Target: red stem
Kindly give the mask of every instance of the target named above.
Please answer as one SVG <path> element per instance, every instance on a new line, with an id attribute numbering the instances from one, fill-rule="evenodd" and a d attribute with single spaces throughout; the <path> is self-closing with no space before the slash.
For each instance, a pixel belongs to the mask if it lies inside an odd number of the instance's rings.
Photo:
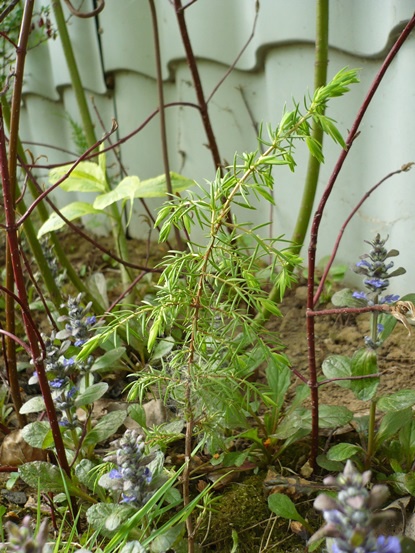
<path id="1" fill-rule="evenodd" d="M 319 227 L 326 204 L 355 137 L 358 132 L 359 127 L 369 105 L 391 63 L 415 26 L 415 13 L 392 47 L 375 77 L 354 121 L 346 141 L 346 147 L 340 154 L 320 201 L 312 221 L 310 241 L 308 252 L 308 286 L 307 307 L 312 312 L 314 308 L 314 288 L 316 252 Z M 319 428 L 318 417 L 319 413 L 317 371 L 316 365 L 315 350 L 314 316 L 308 316 L 306 321 L 308 348 L 309 382 L 311 393 L 312 415 L 312 429 L 311 440 L 310 463 L 313 469 L 317 469 L 317 463 Z"/>
<path id="2" fill-rule="evenodd" d="M 358 210 L 361 206 L 378 187 L 391 177 L 405 171 L 405 172 L 409 170 L 413 164 L 412 163 L 404 165 L 401 169 L 392 172 L 387 175 L 376 184 L 368 191 L 364 195 L 362 198 L 354 208 L 345 221 L 340 230 L 335 242 L 332 253 L 321 278 L 316 292 L 313 301 L 314 306 L 316 306 L 324 287 L 325 282 L 335 258 L 342 238 L 345 230 L 347 226 Z"/>
<path id="3" fill-rule="evenodd" d="M 19 254 L 19 245 L 14 206 L 13 191 L 9 177 L 6 148 L 6 140 L 2 110 L 0 104 L 0 168 L 1 172 L 7 237 L 13 271 L 14 281 L 22 309 L 22 316 L 34 366 L 38 376 L 40 386 L 53 436 L 59 463 L 61 467 L 70 478 L 70 471 L 60 430 L 43 362 L 44 352 L 41 351 L 37 332 L 34 331 L 35 325 L 30 312 L 21 262 Z"/>

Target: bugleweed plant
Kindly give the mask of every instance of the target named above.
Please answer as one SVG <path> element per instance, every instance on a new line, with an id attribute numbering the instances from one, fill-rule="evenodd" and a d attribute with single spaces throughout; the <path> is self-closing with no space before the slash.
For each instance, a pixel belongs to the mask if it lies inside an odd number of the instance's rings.
<path id="1" fill-rule="evenodd" d="M 378 233 L 373 240 L 367 242 L 371 247 L 369 252 L 362 255 L 354 268 L 355 273 L 363 275 L 363 290 L 344 289 L 334 294 L 331 300 L 335 306 L 355 308 L 377 306 L 380 310 L 373 311 L 370 317 L 369 334 L 363 338 L 364 346 L 350 356 L 340 355 L 331 355 L 323 361 L 322 369 L 329 382 L 333 381 L 337 385 L 351 390 L 357 399 L 370 402 L 369 417 L 357 419 L 361 444 L 340 443 L 333 446 L 328 452 L 327 456 L 329 460 L 341 461 L 352 458 L 366 467 L 373 466 L 384 467 L 390 465 L 398 469 L 398 473 L 408 472 L 412 470 L 412 453 L 414 448 L 412 407 L 415 403 L 415 393 L 411 390 L 402 390 L 379 397 L 377 390 L 381 377 L 381 372 L 378 366 L 378 351 L 394 329 L 397 319 L 410 331 L 414 309 L 415 294 L 407 294 L 400 299 L 398 295 L 387 294 L 389 279 L 406 273 L 402 267 L 394 268 L 394 262 L 389 260 L 399 255 L 398 249 L 389 250 L 384 246 L 388 238 L 382 239 Z M 380 410 L 383 414 L 380 425 L 376 426 Z M 408 489 L 414 490 L 413 485 L 408 480 Z"/>
<path id="2" fill-rule="evenodd" d="M 269 140 L 261 139 L 265 153 L 254 152 L 235 159 L 233 166 L 222 176 L 218 173 L 207 189 L 200 186 L 200 193 L 189 193 L 187 197 L 170 202 L 160 209 L 156 222 L 161 227 L 159 240 L 166 240 L 174 227 L 185 230 L 190 236 L 193 226 L 198 226 L 207 239 L 204 244 L 189 240 L 186 251 L 173 252 L 165 259 L 156 294 L 143 305 L 123 316 L 117 315 L 85 345 L 79 357 L 84 360 L 101 341 L 107 341 L 121 326 L 128 336 L 129 322 L 141 321 L 142 335 L 146 337 L 149 360 L 132 385 L 128 395 L 130 400 L 143 399 L 148 391 L 156 391 L 181 419 L 185 438 L 185 466 L 183 476 L 183 500 L 185 508 L 191 501 L 190 479 L 191 473 L 190 461 L 196 443 L 212 456 L 226 450 L 226 438 L 235 432 L 247 429 L 247 416 L 253 416 L 257 408 L 254 404 L 262 398 L 271 409 L 271 415 L 267 414 L 260 439 L 278 448 L 280 440 L 291 443 L 310 432 L 312 418 L 308 409 L 298 407 L 307 394 L 301 389 L 284 432 L 278 427 L 284 416 L 283 399 L 290 380 L 289 363 L 275 337 L 267 336 L 260 322 L 254 317 L 265 308 L 278 316 L 280 310 L 268 297 L 261 275 L 268 271 L 273 284 L 279 286 L 282 296 L 294 279 L 292 267 L 299 266 L 301 259 L 286 248 L 282 239 L 268 240 L 261 237 L 262 227 L 254 227 L 229 217 L 232 204 L 251 209 L 253 197 L 263 197 L 272 202 L 273 177 L 271 167 L 287 165 L 294 170 L 294 147 L 298 140 L 305 141 L 314 155 L 322 160 L 320 144 L 310 136 L 310 121 L 316 121 L 336 142 L 344 143 L 333 121 L 322 113 L 329 99 L 343 95 L 356 80 L 356 71 L 345 70 L 339 72 L 328 85 L 317 90 L 312 98 L 305 101 L 306 109 L 302 112 L 299 105 L 285 114 L 276 129 L 269 129 Z M 255 370 L 266 364 L 269 387 L 262 391 L 254 390 L 249 381 Z M 347 422 L 344 410 L 339 409 L 330 420 L 322 421 L 322 425 L 334 426 Z M 190 551 L 193 546 L 195 529 L 189 517 L 186 521 Z"/>

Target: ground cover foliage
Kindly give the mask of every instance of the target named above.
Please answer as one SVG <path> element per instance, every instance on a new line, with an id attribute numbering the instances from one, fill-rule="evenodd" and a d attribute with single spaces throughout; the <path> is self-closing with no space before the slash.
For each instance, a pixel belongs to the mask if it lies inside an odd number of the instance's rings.
<path id="1" fill-rule="evenodd" d="M 200 184 L 171 171 L 165 155 L 165 173 L 144 181 L 133 175 L 109 176 L 107 157 L 116 122 L 97 140 L 74 59 L 60 2 L 52 3 L 57 29 L 52 29 L 47 8 L 35 13 L 33 1 L 26 0 L 22 12 L 14 1 L 0 14 L 8 29 L 0 117 L 0 161 L 3 201 L 1 225 L 6 244 L 1 298 L 4 390 L 0 397 L 1 428 L 5 436 L 1 454 L 16 452 L 2 460 L 10 489 L 22 482 L 37 495 L 36 531 L 28 519 L 7 527 L 10 551 L 90 551 L 121 552 L 266 551 L 313 550 L 383 552 L 413 551 L 414 542 L 386 527 L 379 538 L 373 531 L 379 518 L 371 512 L 387 497 L 386 485 L 371 486 L 370 479 L 388 483 L 396 495 L 414 496 L 413 468 L 415 447 L 414 390 L 401 389 L 381 395 L 379 352 L 399 322 L 410 332 L 415 319 L 414 294 L 398 297 L 387 293 L 390 279 L 406 271 L 390 261 L 400 253 L 384 236 L 370 237 L 354 270 L 362 276 L 362 289 L 332 292 L 337 243 L 361 201 L 345 224 L 320 277 L 315 269 L 319 222 L 341 166 L 357 134 L 360 121 L 391 61 L 415 24 L 413 18 L 398 37 L 373 84 L 345 140 L 325 110 L 329 102 L 339 101 L 358 80 L 358 71 L 343 67 L 327 83 L 327 26 L 319 26 L 315 90 L 284 109 L 279 125 L 262 129 L 256 151 L 236 153 L 232 165 L 224 166 L 215 141 L 180 0 L 171 3 L 185 47 L 214 165 L 211 178 Z M 19 111 L 27 47 L 55 36 L 62 40 L 79 105 L 83 128 L 73 125 L 82 154 L 62 166 L 49 168 L 49 188 L 43 189 L 36 176 L 36 164 L 19 141 Z M 323 135 L 339 144 L 340 156 L 311 224 L 306 297 L 307 373 L 292 365 L 279 336 L 266 324 L 271 316 L 281 318 L 281 301 L 302 273 L 301 248 L 311 216 L 309 207 L 301 208 L 293 238 L 265 238 L 264 225 L 252 226 L 249 216 L 258 197 L 273 205 L 273 185 L 280 165 L 295 170 L 295 145 L 306 142 L 311 162 L 305 192 L 312 205 L 320 166 L 323 161 Z M 321 316 L 370 313 L 370 330 L 357 350 L 329 356 L 317 366 L 315 320 Z M 134 202 L 166 195 L 166 200 L 151 221 L 158 233 L 160 250 L 153 264 L 147 251 L 141 262 L 130 258 L 126 229 L 134 213 Z M 60 229 L 69 228 L 100 251 L 99 259 L 116 274 L 117 288 L 109 282 L 108 273 L 71 263 Z M 347 406 L 320 402 L 319 389 L 339 385 L 368 405 L 369 416 L 360 417 Z M 94 212 L 109 220 L 112 243 L 107 249 L 79 225 L 80 217 Z M 96 201 L 70 203 L 58 210 L 50 193 L 59 186 L 64 191 L 96 192 Z M 162 143 L 166 149 L 163 93 L 160 85 L 159 104 Z M 410 162 L 371 187 L 362 202 L 388 178 L 411 168 Z M 318 17 L 328 25 L 328 2 L 318 1 Z M 41 507 L 47 503 L 54 537 L 49 536 Z M 355 428 L 347 440 L 333 438 L 335 430 Z M 312 508 L 312 499 L 327 486 L 339 495 L 319 495 Z M 325 310 L 319 302 L 324 294 L 333 303 Z M 235 206 L 245 209 L 246 218 L 234 217 Z M 89 16 L 96 17 L 106 4 L 101 1 Z M 321 511 L 327 524 L 318 531 L 322 521 L 316 511 Z M 154 22 L 157 18 L 154 3 L 149 0 Z M 327 471 L 339 474 L 321 482 Z M 196 226 L 203 240 L 194 240 Z M 68 2 L 73 17 L 80 15 Z M 151 417 L 149 405 L 157 406 Z"/>

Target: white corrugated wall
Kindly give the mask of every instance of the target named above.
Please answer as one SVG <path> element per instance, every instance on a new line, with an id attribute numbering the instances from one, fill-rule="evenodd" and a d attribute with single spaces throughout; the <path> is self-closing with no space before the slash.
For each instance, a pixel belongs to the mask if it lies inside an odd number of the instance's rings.
<path id="1" fill-rule="evenodd" d="M 311 0 L 261 0 L 255 35 L 233 71 L 210 100 L 209 109 L 222 158 L 231 163 L 236 152 L 251 151 L 257 148 L 256 134 L 246 103 L 256 123 L 277 125 L 285 103 L 289 108 L 293 98 L 300 101 L 313 86 L 315 2 Z M 99 16 L 99 34 L 94 19 L 69 18 L 69 28 L 84 85 L 94 100 L 108 129 L 114 116 L 119 124 L 118 136 L 122 138 L 140 126 L 157 107 L 157 101 L 152 27 L 148 0 L 107 0 L 105 8 Z M 366 190 L 388 173 L 415 159 L 415 77 L 415 35 L 406 42 L 392 65 L 364 119 L 361 132 L 347 159 L 322 222 L 318 254 L 320 259 L 330 252 L 339 227 Z M 330 0 L 330 54 L 329 77 L 345 66 L 360 68 L 360 81 L 345 98 L 335 100 L 330 104 L 329 115 L 336 119 L 343 134 L 349 129 L 374 76 L 398 32 L 412 15 L 414 4 L 411 0 Z M 80 122 L 61 46 L 58 39 L 48 41 L 30 52 L 28 56 L 21 130 L 22 140 L 57 145 L 74 152 L 67 115 Z M 412 239 L 415 233 L 415 172 L 408 172 L 387 182 L 364 205 L 345 234 L 338 261 L 351 263 L 366 249 L 362 240 L 372 238 L 376 232 L 390 235 L 389 245 L 401 251 L 400 263 L 408 269 L 408 274 L 396 280 L 395 289 L 402 295 L 413 290 L 414 257 Z M 233 62 L 251 34 L 255 15 L 255 0 L 197 0 L 185 13 L 206 96 L 211 92 Z M 171 169 L 201 182 L 214 179 L 214 169 L 199 115 L 195 109 L 174 107 L 167 110 L 168 139 Z M 167 0 L 156 0 L 160 34 L 166 102 L 196 101 L 172 4 Z M 284 167 L 274 171 L 276 205 L 273 215 L 273 234 L 291 236 L 303 187 L 308 151 L 299 146 L 296 158 L 298 166 L 294 174 Z M 163 172 L 158 116 L 121 147 L 122 160 L 129 172 L 145 179 Z M 319 192 L 324 188 L 339 153 L 339 148 L 325 138 L 326 162 L 320 174 Z M 47 152 L 49 162 L 60 162 L 69 159 L 59 151 L 31 145 L 30 149 L 37 155 Z M 137 202 L 137 213 L 130 230 L 134 237 L 147 236 L 148 227 L 137 214 L 141 212 Z M 269 206 L 260 204 L 255 215 L 257 223 L 269 218 Z M 59 193 L 61 206 L 69 200 L 67 193 Z M 113 88 L 107 89 L 105 76 L 111 76 Z M 82 9 L 92 8 L 92 2 L 88 0 Z M 153 210 L 159 204 L 154 201 L 149 203 Z M 102 130 L 97 122 L 98 136 Z"/>

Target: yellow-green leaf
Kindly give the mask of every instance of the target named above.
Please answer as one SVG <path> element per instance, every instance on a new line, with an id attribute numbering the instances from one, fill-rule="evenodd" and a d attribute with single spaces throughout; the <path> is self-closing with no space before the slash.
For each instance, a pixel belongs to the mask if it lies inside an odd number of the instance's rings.
<path id="1" fill-rule="evenodd" d="M 60 210 L 63 216 L 70 221 L 86 215 L 97 213 L 102 213 L 100 210 L 94 209 L 92 205 L 84 202 L 74 202 L 64 207 Z M 40 238 L 50 232 L 55 231 L 63 227 L 65 223 L 61 217 L 55 212 L 51 214 L 51 215 L 39 229 L 37 237 Z"/>
<path id="2" fill-rule="evenodd" d="M 65 191 L 98 192 L 105 193 L 108 189 L 105 174 L 100 166 L 93 162 L 84 161 L 86 162 L 81 162 L 59 186 Z M 49 182 L 53 185 L 65 175 L 73 165 L 66 165 L 52 169 L 49 173 Z"/>

